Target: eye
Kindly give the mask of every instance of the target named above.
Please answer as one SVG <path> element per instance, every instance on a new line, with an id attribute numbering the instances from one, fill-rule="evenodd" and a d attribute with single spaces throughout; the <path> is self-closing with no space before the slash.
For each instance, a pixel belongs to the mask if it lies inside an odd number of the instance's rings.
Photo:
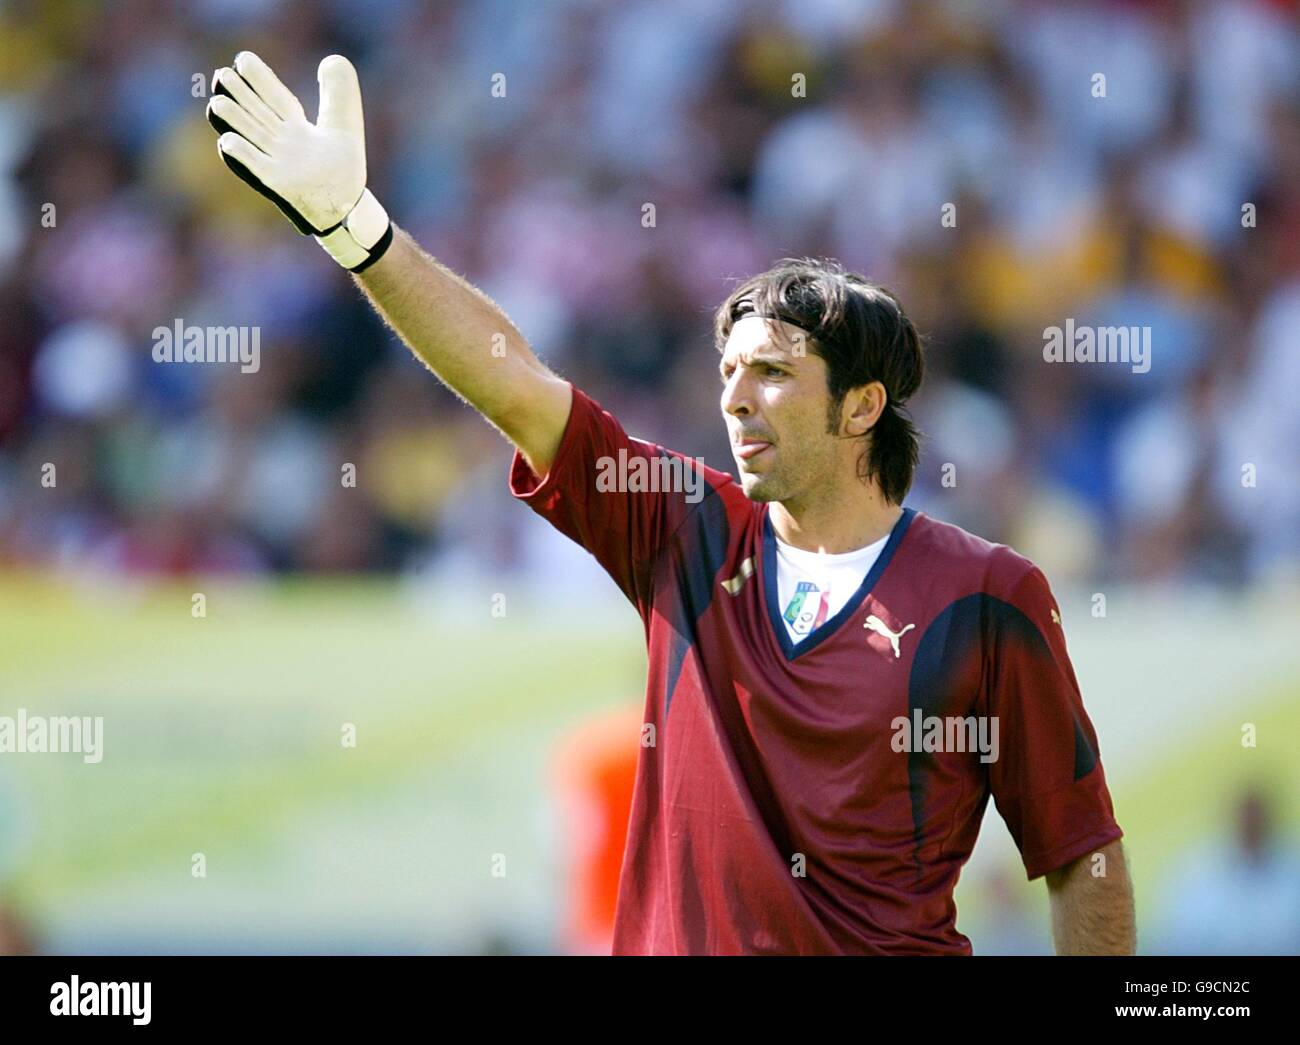
<path id="1" fill-rule="evenodd" d="M 771 377 L 774 376 L 780 377 L 785 375 L 785 371 L 778 367 L 769 365 L 764 368 L 765 372 L 765 376 Z"/>

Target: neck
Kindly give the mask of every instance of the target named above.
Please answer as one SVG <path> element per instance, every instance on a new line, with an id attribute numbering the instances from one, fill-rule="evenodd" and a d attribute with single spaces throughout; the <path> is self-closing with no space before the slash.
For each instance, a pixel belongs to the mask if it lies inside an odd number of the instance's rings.
<path id="1" fill-rule="evenodd" d="M 886 502 L 875 483 L 855 482 L 846 487 L 812 496 L 772 503 L 769 512 L 775 534 L 784 542 L 800 549 L 836 554 L 857 550 L 875 542 L 890 533 L 902 514 L 901 506 Z"/>

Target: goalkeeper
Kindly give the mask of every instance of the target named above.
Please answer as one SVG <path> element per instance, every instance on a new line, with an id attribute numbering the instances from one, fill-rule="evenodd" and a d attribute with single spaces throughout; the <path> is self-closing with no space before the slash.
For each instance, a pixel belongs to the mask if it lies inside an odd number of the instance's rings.
<path id="1" fill-rule="evenodd" d="M 918 457 L 918 436 L 902 406 L 923 380 L 921 340 L 895 296 L 830 262 L 788 259 L 734 289 L 714 316 L 723 414 L 740 480 L 657 445 L 628 437 L 614 416 L 545 367 L 494 302 L 416 247 L 368 190 L 361 96 L 352 64 L 334 55 L 319 64 L 320 108 L 316 123 L 259 57 L 245 51 L 216 73 L 208 113 L 223 161 L 347 269 L 414 354 L 515 444 L 509 479 L 513 494 L 592 554 L 641 614 L 647 634 L 648 677 L 636 779 L 615 918 L 614 953 L 970 954 L 970 941 L 957 930 L 953 888 L 974 844 L 990 796 L 1016 842 L 1028 879 L 1046 878 L 1058 953 L 1133 953 L 1133 894 L 1094 731 L 1069 660 L 1059 608 L 1041 571 L 1024 557 L 903 505 Z M 673 489 L 611 490 L 596 481 L 604 462 L 635 459 L 648 471 L 669 462 L 696 470 L 703 499 Z"/>

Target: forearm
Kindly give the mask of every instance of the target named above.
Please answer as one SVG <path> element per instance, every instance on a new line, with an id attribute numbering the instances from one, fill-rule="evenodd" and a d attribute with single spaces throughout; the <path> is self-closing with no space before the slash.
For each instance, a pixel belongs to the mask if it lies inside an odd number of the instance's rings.
<path id="1" fill-rule="evenodd" d="M 354 277 L 379 313 L 417 357 L 437 375 L 440 380 L 479 411 L 523 451 L 536 471 L 543 475 L 554 458 L 568 415 L 571 391 L 568 384 L 545 368 L 507 316 L 489 297 L 422 250 L 408 234 L 395 226 L 392 245 L 376 263 Z"/>
<path id="2" fill-rule="evenodd" d="M 1104 858 L 1104 863 L 1097 864 L 1092 853 L 1047 876 L 1052 918 L 1052 932 L 1057 955 L 1132 955 L 1136 949 L 1135 915 L 1133 893 L 1121 843 L 1117 840 L 1098 851 Z M 1094 874 L 1094 867 L 1105 873 Z"/>

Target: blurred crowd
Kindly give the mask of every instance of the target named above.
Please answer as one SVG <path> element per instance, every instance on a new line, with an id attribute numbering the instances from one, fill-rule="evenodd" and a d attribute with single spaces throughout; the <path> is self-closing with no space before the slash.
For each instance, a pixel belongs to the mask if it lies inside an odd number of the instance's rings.
<path id="1" fill-rule="evenodd" d="M 910 3 L 903 0 L 571 0 L 423 3 L 416 0 L 123 0 L 113 3 L 19 1 L 0 9 L 0 566 L 119 573 L 477 570 L 545 575 L 552 546 L 529 511 L 508 505 L 506 443 L 424 371 L 370 312 L 348 276 L 222 167 L 204 113 L 210 72 L 244 48 L 258 51 L 315 113 L 317 61 L 335 51 L 356 61 L 365 95 L 370 185 L 397 222 L 501 305 L 546 361 L 615 412 L 630 432 L 732 471 L 718 404 L 710 314 L 733 283 L 787 255 L 828 255 L 896 290 L 929 342 L 927 385 L 910 405 L 928 439 L 911 504 L 1030 554 L 1054 577 L 1241 586 L 1300 576 L 1300 65 L 1295 1 Z M 260 327 L 261 369 L 154 362 L 151 331 L 175 324 Z M 1044 328 L 1074 323 L 1150 327 L 1152 366 L 1045 362 Z"/>

